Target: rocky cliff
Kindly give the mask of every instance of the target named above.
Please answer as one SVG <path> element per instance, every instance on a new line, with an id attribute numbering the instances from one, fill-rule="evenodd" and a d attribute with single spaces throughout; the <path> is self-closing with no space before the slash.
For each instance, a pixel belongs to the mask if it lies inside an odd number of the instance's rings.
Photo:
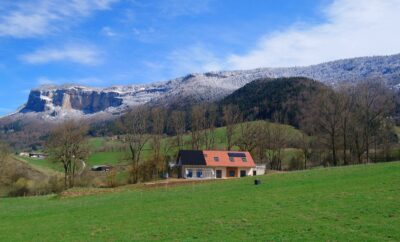
<path id="1" fill-rule="evenodd" d="M 74 88 L 47 90 L 32 90 L 26 105 L 21 111 L 22 113 L 31 112 L 45 112 L 58 111 L 80 110 L 85 114 L 89 114 L 103 111 L 111 107 L 117 107 L 123 104 L 119 93 L 113 92 L 107 92 L 88 90 L 74 87 Z"/>

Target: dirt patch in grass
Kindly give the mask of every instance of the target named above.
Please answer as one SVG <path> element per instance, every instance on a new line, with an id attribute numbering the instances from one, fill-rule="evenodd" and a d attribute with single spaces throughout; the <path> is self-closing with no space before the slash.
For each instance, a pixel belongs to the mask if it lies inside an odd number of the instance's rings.
<path id="1" fill-rule="evenodd" d="M 175 179 L 167 179 L 169 180 L 164 180 L 135 184 L 128 185 L 112 188 L 73 188 L 62 192 L 58 195 L 61 199 L 66 198 L 70 198 L 84 196 L 103 194 L 119 192 L 127 191 L 132 190 L 148 190 L 160 188 L 172 187 L 197 184 L 195 185 L 216 182 L 220 182 L 225 181 L 230 179 L 223 179 L 197 180 Z"/>

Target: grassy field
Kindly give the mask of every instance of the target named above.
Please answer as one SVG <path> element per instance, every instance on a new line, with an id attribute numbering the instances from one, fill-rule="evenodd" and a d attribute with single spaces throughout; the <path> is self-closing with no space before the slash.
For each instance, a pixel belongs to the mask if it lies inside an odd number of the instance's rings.
<path id="1" fill-rule="evenodd" d="M 184 241 L 333 241 L 400 241 L 400 162 L 322 169 L 262 176 L 262 186 L 253 186 L 253 178 L 247 178 L 173 187 L 142 190 L 133 188 L 128 191 L 71 198 L 59 198 L 55 196 L 0 199 L 0 241 L 146 241 L 151 240 Z"/>
<path id="2" fill-rule="evenodd" d="M 52 170 L 56 171 L 63 172 L 63 167 L 62 169 L 61 163 L 52 163 L 45 159 L 38 159 L 26 157 L 21 157 L 19 156 L 15 158 L 17 158 L 20 160 L 22 160 L 30 164 L 35 167 L 38 167 Z"/>

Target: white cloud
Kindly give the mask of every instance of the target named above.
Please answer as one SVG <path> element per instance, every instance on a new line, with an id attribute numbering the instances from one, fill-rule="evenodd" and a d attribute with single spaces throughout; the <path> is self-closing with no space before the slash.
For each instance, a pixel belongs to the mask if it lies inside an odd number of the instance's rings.
<path id="1" fill-rule="evenodd" d="M 23 2 L 16 1 L 12 4 L 8 3 L 0 3 L 0 32 L 0 36 L 9 36 L 17 38 L 21 38 L 36 37 L 48 34 L 52 32 L 60 30 L 82 18 L 89 16 L 96 11 L 109 9 L 110 5 L 118 0 L 73 0 L 69 1 L 57 0 L 50 1 L 46 0 L 35 0 Z M 7 7 L 1 7 L 1 6 L 7 4 Z"/>
<path id="2" fill-rule="evenodd" d="M 326 21 L 320 24 L 309 26 L 294 24 L 291 28 L 262 37 L 255 48 L 242 55 L 237 54 L 228 56 L 226 60 L 230 69 L 245 69 L 263 67 L 294 66 L 316 64 L 322 62 L 338 59 L 360 56 L 381 55 L 400 53 L 400 33 L 399 29 L 400 17 L 400 0 L 336 0 L 323 10 L 326 17 Z"/>
<path id="3" fill-rule="evenodd" d="M 21 56 L 22 60 L 30 64 L 43 64 L 56 61 L 68 61 L 88 65 L 94 65 L 100 63 L 100 57 L 98 52 L 96 48 L 90 46 L 80 45 L 71 45 L 61 48 L 47 48 L 36 50 L 35 52 Z"/>

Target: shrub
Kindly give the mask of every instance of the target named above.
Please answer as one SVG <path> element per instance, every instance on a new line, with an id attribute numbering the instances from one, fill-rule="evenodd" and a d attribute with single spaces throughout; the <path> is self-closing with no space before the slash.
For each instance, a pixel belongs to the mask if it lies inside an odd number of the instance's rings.
<path id="1" fill-rule="evenodd" d="M 287 169 L 292 170 L 300 170 L 304 168 L 304 163 L 301 156 L 297 155 L 298 156 L 293 156 L 290 160 L 289 164 L 289 168 Z"/>
<path id="2" fill-rule="evenodd" d="M 116 187 L 117 185 L 116 176 L 117 178 L 117 173 L 113 168 L 111 171 L 107 172 L 107 186 L 110 187 Z"/>
<path id="3" fill-rule="evenodd" d="M 28 187 L 30 182 L 28 179 L 22 178 L 20 178 L 13 184 L 12 185 L 8 195 L 13 197 L 20 196 L 25 196 L 29 195 L 29 189 Z"/>

